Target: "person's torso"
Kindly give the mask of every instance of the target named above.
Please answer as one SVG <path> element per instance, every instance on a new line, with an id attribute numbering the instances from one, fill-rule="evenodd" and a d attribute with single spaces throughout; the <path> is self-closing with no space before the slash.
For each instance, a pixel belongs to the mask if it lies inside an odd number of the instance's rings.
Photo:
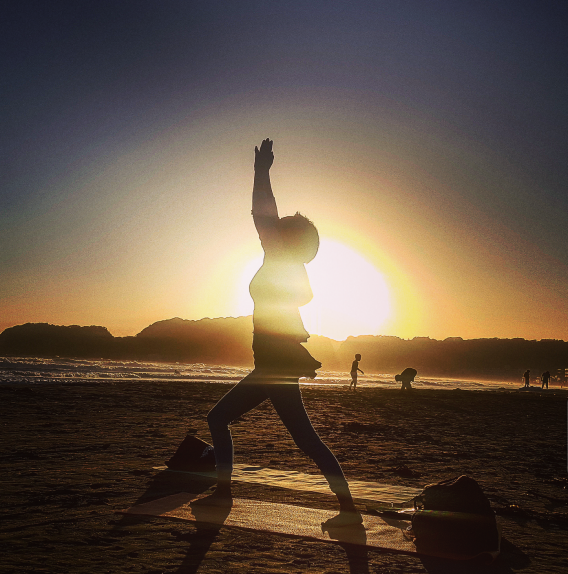
<path id="1" fill-rule="evenodd" d="M 303 263 L 297 263 L 285 258 L 271 257 L 266 255 L 263 264 L 250 283 L 249 291 L 254 302 L 254 309 L 253 320 L 255 333 L 263 333 L 281 336 L 290 336 L 304 341 L 310 336 L 305 329 L 298 308 L 310 302 L 313 296 L 306 271 Z"/>

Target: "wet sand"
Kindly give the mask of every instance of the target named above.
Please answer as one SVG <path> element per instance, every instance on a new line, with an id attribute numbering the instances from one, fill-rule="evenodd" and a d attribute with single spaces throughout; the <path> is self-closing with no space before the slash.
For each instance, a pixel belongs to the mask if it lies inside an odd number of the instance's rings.
<path id="1" fill-rule="evenodd" d="M 566 393 L 551 391 L 545 394 L 520 392 L 418 390 L 408 393 L 388 389 L 303 389 L 304 401 L 316 428 L 340 460 L 347 478 L 416 487 L 466 473 L 480 482 L 498 514 L 504 537 L 502 556 L 490 566 L 448 562 L 268 534 L 147 517 L 120 515 L 116 510 L 181 491 L 203 493 L 214 484 L 180 474 L 155 471 L 151 467 L 162 465 L 189 431 L 209 442 L 205 414 L 232 385 L 178 382 L 80 382 L 0 386 L 2 481 L 0 572 L 145 573 L 353 573 L 357 572 L 406 573 L 515 572 L 559 574 L 568 570 L 568 479 L 566 471 Z M 317 467 L 295 447 L 268 402 L 232 425 L 237 462 L 317 474 Z M 335 497 L 239 483 L 235 484 L 235 496 L 321 508 L 336 508 Z M 359 503 L 360 511 L 372 511 L 373 504 Z"/>

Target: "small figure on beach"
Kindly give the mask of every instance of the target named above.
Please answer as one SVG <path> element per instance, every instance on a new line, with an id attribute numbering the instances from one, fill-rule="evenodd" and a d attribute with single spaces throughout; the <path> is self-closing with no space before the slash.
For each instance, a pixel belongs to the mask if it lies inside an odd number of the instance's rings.
<path id="1" fill-rule="evenodd" d="M 542 385 L 542 389 L 546 388 L 545 387 L 545 385 L 547 390 L 548 388 L 549 382 L 551 375 L 549 371 L 545 371 L 541 376 Z"/>
<path id="2" fill-rule="evenodd" d="M 352 379 L 349 388 L 350 390 L 353 385 L 353 390 L 356 391 L 358 372 L 365 374 L 359 367 L 359 362 L 361 359 L 361 355 L 356 353 L 355 359 L 352 363 L 350 374 Z"/>
<path id="3" fill-rule="evenodd" d="M 259 149 L 255 147 L 254 181 L 252 199 L 252 216 L 264 253 L 263 264 L 251 281 L 249 289 L 254 303 L 253 320 L 253 340 L 254 370 L 229 391 L 213 408 L 207 416 L 214 447 L 217 473 L 217 488 L 215 495 L 230 502 L 233 465 L 233 444 L 229 425 L 233 421 L 269 399 L 298 447 L 314 461 L 326 478 L 340 505 L 340 514 L 324 524 L 330 527 L 361 523 L 362 519 L 355 507 L 349 487 L 339 462 L 315 431 L 303 404 L 299 383 L 299 377 L 315 378 L 321 365 L 302 345 L 309 338 L 298 309 L 309 302 L 313 297 L 305 267 L 316 255 L 319 247 L 319 235 L 313 223 L 301 214 L 280 218 L 271 186 L 269 171 L 274 160 L 272 140 L 264 139 Z"/>
<path id="4" fill-rule="evenodd" d="M 524 380 L 524 384 L 525 388 L 529 388 L 530 386 L 530 370 L 526 370 L 523 376 Z"/>
<path id="5" fill-rule="evenodd" d="M 411 382 L 413 382 L 415 377 L 416 377 L 417 373 L 416 369 L 412 368 L 406 368 L 402 373 L 395 376 L 395 380 L 402 383 L 401 390 L 412 390 Z"/>

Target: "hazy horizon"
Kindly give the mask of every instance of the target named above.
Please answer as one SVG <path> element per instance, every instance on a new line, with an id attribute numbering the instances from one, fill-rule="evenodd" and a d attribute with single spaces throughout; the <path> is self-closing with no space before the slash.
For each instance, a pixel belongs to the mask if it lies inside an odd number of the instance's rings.
<path id="1" fill-rule="evenodd" d="M 159 319 L 150 324 L 143 327 L 138 331 L 126 334 L 117 335 L 109 328 L 105 325 L 89 325 L 71 324 L 63 325 L 45 322 L 33 322 L 27 321 L 23 323 L 8 326 L 0 330 L 0 333 L 9 328 L 18 326 L 30 323 L 43 324 L 47 323 L 56 326 L 71 327 L 69 326 L 90 327 L 105 327 L 113 337 L 129 337 L 136 336 L 148 327 L 157 323 L 171 321 L 177 319 L 184 321 L 196 322 L 206 320 L 241 319 L 250 319 L 252 333 L 252 315 L 240 315 L 238 316 L 204 317 L 196 319 L 187 319 L 180 317 L 171 317 L 167 319 Z M 449 336 L 442 339 L 425 334 L 420 334 L 409 337 L 401 337 L 397 335 L 364 333 L 357 335 L 350 335 L 342 339 L 337 339 L 315 333 L 310 333 L 310 337 L 314 336 L 327 338 L 337 343 L 343 342 L 350 337 L 396 337 L 402 340 L 411 340 L 415 338 L 428 338 L 434 340 L 457 339 L 469 340 L 476 339 L 520 339 L 541 341 L 552 340 L 566 341 L 568 339 L 549 338 L 545 337 L 541 338 L 531 339 L 524 337 L 496 337 L 492 336 L 478 337 L 462 337 L 458 335 Z"/>

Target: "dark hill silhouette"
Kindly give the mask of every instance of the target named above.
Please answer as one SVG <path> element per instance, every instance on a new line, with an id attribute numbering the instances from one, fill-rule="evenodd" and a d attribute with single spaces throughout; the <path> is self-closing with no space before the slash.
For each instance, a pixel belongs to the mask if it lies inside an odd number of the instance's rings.
<path id="1" fill-rule="evenodd" d="M 0 352 L 7 355 L 18 356 L 38 356 L 42 357 L 59 356 L 92 358 L 109 356 L 112 352 L 115 339 L 105 327 L 97 326 L 58 326 L 45 323 L 29 323 L 5 329 L 0 335 Z"/>
<path id="2" fill-rule="evenodd" d="M 42 323 L 30 323 L 9 328 L 0 334 L 0 355 L 23 356 L 128 359 L 252 366 L 252 318 L 248 317 L 204 319 L 194 321 L 175 318 L 157 322 L 147 327 L 134 337 L 113 337 L 106 328 L 98 326 L 59 326 Z M 523 372 L 528 368 L 536 376 L 547 370 L 554 375 L 558 369 L 568 367 L 568 343 L 562 340 L 488 339 L 464 340 L 458 337 L 448 338 L 442 341 L 423 337 L 406 340 L 390 336 L 368 336 L 350 337 L 342 343 L 314 334 L 306 345 L 310 352 L 322 362 L 324 369 L 347 372 L 356 353 L 363 355 L 361 365 L 366 373 L 396 373 L 411 365 L 417 369 L 420 376 L 430 376 L 508 380 L 520 380 Z"/>
<path id="3" fill-rule="evenodd" d="M 98 358 L 196 362 L 242 366 L 252 366 L 252 318 L 248 317 L 207 319 L 194 321 L 177 318 L 157 322 L 144 329 L 134 337 L 113 337 L 105 327 L 58 326 L 45 323 L 29 323 L 9 328 L 0 334 L 0 354 L 18 356 Z"/>
<path id="4" fill-rule="evenodd" d="M 200 362 L 210 364 L 228 364 L 236 366 L 251 366 L 253 362 L 252 357 L 252 317 L 248 317 L 204 319 L 194 321 L 177 318 L 157 322 L 142 330 L 136 337 L 136 346 L 146 357 L 161 360 L 173 361 Z"/>

